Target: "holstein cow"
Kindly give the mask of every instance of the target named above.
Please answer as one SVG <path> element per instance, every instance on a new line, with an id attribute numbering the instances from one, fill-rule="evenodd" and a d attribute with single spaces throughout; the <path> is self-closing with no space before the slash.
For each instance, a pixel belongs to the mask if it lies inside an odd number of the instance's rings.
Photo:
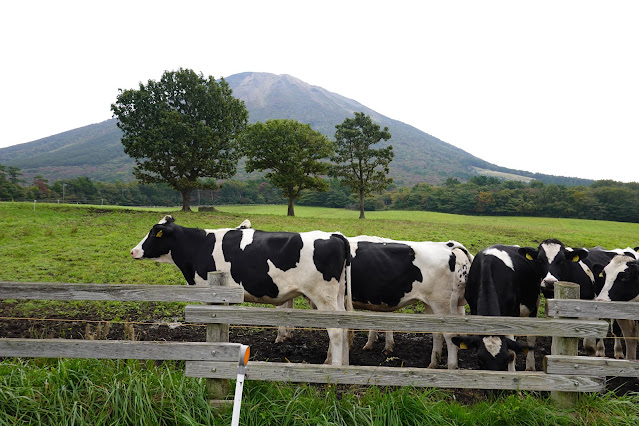
<path id="1" fill-rule="evenodd" d="M 420 301 L 424 303 L 427 313 L 442 314 L 463 314 L 465 305 L 464 294 L 466 279 L 473 257 L 463 245 L 455 241 L 443 242 L 422 242 L 398 241 L 371 236 L 348 237 L 352 256 L 352 290 L 353 304 L 355 308 L 377 311 L 394 311 Z M 449 369 L 457 368 L 457 347 L 453 344 L 450 336 L 436 333 L 433 336 L 433 347 L 429 367 L 434 368 L 438 366 L 441 359 L 443 340 L 446 339 L 448 356 L 447 364 Z M 391 331 L 386 334 L 385 352 L 392 352 L 394 343 Z M 371 347 L 377 332 L 371 332 L 364 350 Z"/>
<path id="2" fill-rule="evenodd" d="M 549 239 L 542 242 L 537 248 L 499 245 L 490 247 L 477 256 L 470 273 L 466 288 L 466 298 L 471 308 L 471 315 L 536 316 L 540 288 L 548 298 L 553 298 L 554 284 L 558 281 L 570 281 L 580 285 L 581 299 L 594 299 L 594 275 L 591 269 L 592 262 L 601 262 L 606 263 L 618 253 L 598 248 L 588 250 L 583 248 L 577 249 L 567 248 L 557 239 Z M 526 370 L 534 371 L 534 353 L 531 349 L 535 341 L 535 336 L 528 337 L 528 347 L 522 346 L 507 338 L 490 336 L 489 338 L 458 338 L 455 343 L 477 348 L 479 361 L 487 369 L 505 370 L 507 360 L 511 360 L 507 367 L 510 371 L 514 371 L 514 353 L 509 351 L 527 350 Z M 606 354 L 602 342 L 595 349 L 595 339 L 584 339 L 584 347 L 589 354 Z"/>
<path id="3" fill-rule="evenodd" d="M 596 277 L 592 269 L 595 264 L 607 265 L 611 259 L 620 254 L 636 256 L 636 252 L 632 248 L 609 250 L 598 247 L 590 249 L 582 248 L 574 249 L 564 246 L 559 240 L 545 240 L 537 249 L 523 248 L 523 254 L 529 258 L 534 258 L 536 268 L 541 276 L 541 288 L 546 298 L 554 298 L 554 284 L 558 281 L 566 281 L 576 283 L 580 286 L 580 298 L 584 300 L 593 300 L 598 292 Z M 603 338 L 597 344 L 594 338 L 585 338 L 583 344 L 588 355 L 605 357 L 605 348 Z"/>
<path id="4" fill-rule="evenodd" d="M 464 294 L 466 279 L 473 257 L 463 245 L 455 241 L 441 242 L 422 242 L 400 241 L 371 236 L 348 237 L 352 256 L 352 283 L 351 287 L 354 308 L 377 311 L 394 311 L 420 301 L 424 303 L 426 312 L 438 314 L 464 314 L 465 299 Z M 433 346 L 429 368 L 435 368 L 440 364 L 444 338 L 446 340 L 448 357 L 447 364 L 449 369 L 456 369 L 458 364 L 456 347 L 449 336 L 437 333 L 433 335 Z M 385 354 L 392 352 L 394 348 L 393 332 L 386 332 Z M 378 332 L 371 331 L 367 342 L 363 349 L 371 349 Z M 290 330 L 280 328 L 277 340 L 289 335 Z"/>
<path id="5" fill-rule="evenodd" d="M 538 309 L 540 292 L 540 281 L 534 267 L 534 262 L 521 255 L 522 249 L 518 246 L 494 245 L 479 252 L 472 263 L 466 284 L 465 295 L 472 315 L 494 316 L 535 317 Z M 452 341 L 462 349 L 472 348 L 476 349 L 478 362 L 482 369 L 515 371 L 515 353 L 529 350 L 526 362 L 526 370 L 535 371 L 533 350 L 534 337 L 528 337 L 528 346 L 519 343 L 511 336 L 456 336 Z"/>
<path id="6" fill-rule="evenodd" d="M 639 249 L 636 247 L 634 255 L 619 255 L 615 257 L 606 265 L 594 265 L 593 269 L 596 274 L 602 278 L 604 284 L 596 299 L 599 301 L 626 301 L 635 302 L 639 301 L 639 261 L 636 254 Z M 639 334 L 636 320 L 616 320 L 620 327 L 626 343 L 626 359 L 631 360 L 636 360 L 636 352 L 637 338 Z M 623 353 L 620 348 L 620 344 L 616 340 L 615 349 L 615 355 L 618 359 L 623 357 Z"/>
<path id="7" fill-rule="evenodd" d="M 175 264 L 182 272 L 189 285 L 205 283 L 209 271 L 229 272 L 231 284 L 243 287 L 245 301 L 275 304 L 280 304 L 299 295 L 305 296 L 315 304 L 319 310 L 343 311 L 351 307 L 350 292 L 346 292 L 346 282 L 350 267 L 350 256 L 349 243 L 342 234 L 317 231 L 300 233 L 284 232 L 267 232 L 251 229 L 250 224 L 246 222 L 238 228 L 206 230 L 178 226 L 171 216 L 165 216 L 131 252 L 133 259 L 148 258 L 159 262 Z M 329 358 L 334 365 L 348 365 L 348 346 L 346 342 L 346 333 L 340 329 L 328 329 L 330 344 Z"/>

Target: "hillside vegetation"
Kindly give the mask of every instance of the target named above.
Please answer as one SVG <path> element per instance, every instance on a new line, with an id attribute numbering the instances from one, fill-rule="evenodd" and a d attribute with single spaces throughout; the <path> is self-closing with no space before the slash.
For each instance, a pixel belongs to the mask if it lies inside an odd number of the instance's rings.
<path id="1" fill-rule="evenodd" d="M 384 116 L 357 102 L 317 86 L 312 86 L 289 75 L 277 75 L 265 73 L 239 73 L 226 78 L 235 96 L 245 102 L 251 123 L 273 119 L 293 119 L 305 124 L 309 123 L 313 129 L 319 131 L 332 139 L 335 133 L 335 126 L 352 117 L 354 112 L 364 112 L 383 128 L 387 126 L 393 138 L 386 143 L 394 145 L 395 157 L 390 166 L 390 175 L 399 186 L 424 182 L 439 184 L 450 178 L 466 180 L 478 174 L 477 169 L 500 172 L 537 179 L 547 183 L 571 185 L 583 185 L 592 182 L 584 179 L 536 174 L 494 165 L 401 121 Z M 112 119 L 31 142 L 0 149 L 0 164 L 21 168 L 28 179 L 41 175 L 52 181 L 83 176 L 100 181 L 113 182 L 117 180 L 125 182 L 134 179 L 131 173 L 133 161 L 124 154 L 120 139 L 122 134 Z M 241 168 L 237 176 L 242 179 L 248 178 Z"/>

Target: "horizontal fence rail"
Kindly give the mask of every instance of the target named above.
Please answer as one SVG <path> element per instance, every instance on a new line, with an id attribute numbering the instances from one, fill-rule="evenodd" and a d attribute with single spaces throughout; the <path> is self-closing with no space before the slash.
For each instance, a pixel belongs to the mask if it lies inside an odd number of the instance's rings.
<path id="1" fill-rule="evenodd" d="M 252 361 L 247 365 L 246 376 L 251 380 L 255 380 L 366 385 L 486 389 L 546 391 L 552 390 L 568 392 L 600 392 L 604 390 L 605 378 L 583 376 L 555 375 L 531 372 L 502 372 L 471 370 L 452 370 L 406 367 L 386 367 L 352 366 L 345 367 L 325 365 L 263 362 Z M 236 376 L 237 364 L 212 362 L 194 362 L 186 362 L 186 375 L 192 377 L 232 379 Z"/>
<path id="2" fill-rule="evenodd" d="M 0 338 L 0 357 L 68 358 L 113 359 L 166 360 L 226 361 L 234 362 L 236 366 L 240 351 L 240 344 L 234 343 L 178 342 L 167 342 L 111 340 L 51 339 Z"/>
<path id="3" fill-rule="evenodd" d="M 0 299 L 20 299 L 65 300 L 124 301 L 173 302 L 231 303 L 242 303 L 244 295 L 243 289 L 239 287 L 231 287 L 196 285 L 192 286 L 186 285 L 90 284 L 17 282 L 0 282 Z"/>
<path id="4" fill-rule="evenodd" d="M 577 318 L 581 317 L 592 318 L 621 319 L 634 319 L 639 320 L 639 303 L 629 302 L 603 302 L 591 300 L 575 300 L 553 299 L 547 299 L 548 310 L 548 314 L 552 316 L 559 316 Z"/>
<path id="5" fill-rule="evenodd" d="M 573 356 L 553 355 L 545 356 L 544 363 L 544 372 L 551 374 L 576 375 L 609 376 L 628 377 L 639 377 L 639 361 L 620 360 L 607 358 Z"/>
<path id="6" fill-rule="evenodd" d="M 367 312 L 320 311 L 316 310 L 258 308 L 237 306 L 211 306 L 187 305 L 185 309 L 185 321 L 200 323 L 224 323 L 231 324 L 306 327 L 310 325 L 319 328 L 345 328 L 361 330 L 374 330 L 463 334 L 564 336 L 569 337 L 606 337 L 609 325 L 606 321 L 589 321 L 585 320 L 529 318 L 473 316 L 418 314 L 406 314 Z"/>
<path id="7" fill-rule="evenodd" d="M 548 304 L 550 315 L 563 318 L 515 318 L 375 312 L 343 312 L 291 309 L 274 309 L 239 306 L 207 305 L 186 305 L 185 321 L 206 324 L 213 329 L 225 324 L 357 329 L 460 334 L 557 336 L 573 338 L 606 336 L 609 328 L 607 321 L 576 319 L 571 318 L 598 318 L 639 319 L 639 304 L 549 299 Z M 387 367 L 318 365 L 262 362 L 249 362 L 246 372 L 249 379 L 296 382 L 458 388 L 501 389 L 568 392 L 598 392 L 604 389 L 606 376 L 639 376 L 639 362 L 552 354 L 544 359 L 544 372 L 504 372 Z M 236 378 L 240 344 L 219 342 L 148 342 L 59 339 L 16 339 L 0 338 L 0 357 L 26 356 L 24 357 L 177 360 L 186 360 L 186 375 L 206 378 L 210 381 Z M 189 302 L 220 304 L 243 302 L 243 290 L 235 286 L 227 287 L 227 275 L 211 274 L 208 285 L 139 285 L 0 282 L 0 299 Z"/>

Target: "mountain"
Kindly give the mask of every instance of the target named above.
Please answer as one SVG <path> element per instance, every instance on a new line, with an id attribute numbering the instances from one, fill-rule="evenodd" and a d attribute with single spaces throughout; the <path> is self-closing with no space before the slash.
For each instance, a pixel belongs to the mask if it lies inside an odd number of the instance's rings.
<path id="1" fill-rule="evenodd" d="M 332 139 L 335 132 L 335 125 L 342 123 L 346 117 L 352 117 L 354 112 L 364 112 L 382 127 L 387 126 L 393 138 L 384 144 L 393 144 L 395 157 L 390 166 L 390 173 L 398 185 L 409 185 L 420 182 L 441 183 L 450 177 L 466 180 L 477 174 L 486 174 L 511 179 L 530 180 L 534 178 L 549 183 L 559 183 L 568 185 L 589 184 L 591 180 L 543 175 L 496 166 L 403 122 L 382 115 L 356 101 L 307 83 L 288 75 L 246 72 L 230 76 L 226 79 L 233 91 L 234 96 L 245 101 L 251 123 L 276 118 L 288 118 L 310 124 L 312 128 L 323 133 Z M 115 118 L 99 123 L 90 125 L 31 142 L 0 149 L 0 164 L 19 167 L 27 180 L 37 175 L 42 175 L 51 181 L 79 176 L 87 176 L 95 180 L 108 181 L 127 181 L 133 179 L 131 169 L 134 163 L 124 152 L 120 142 L 121 132 L 117 127 Z M 243 175 L 243 169 L 238 167 L 239 176 Z"/>

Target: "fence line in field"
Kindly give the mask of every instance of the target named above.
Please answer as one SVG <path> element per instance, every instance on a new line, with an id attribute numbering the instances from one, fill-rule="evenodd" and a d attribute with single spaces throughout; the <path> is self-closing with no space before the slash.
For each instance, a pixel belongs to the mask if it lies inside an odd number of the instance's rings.
<path id="1" fill-rule="evenodd" d="M 208 305 L 187 305 L 185 312 L 186 321 L 207 324 L 207 343 L 175 342 L 90 341 L 66 339 L 0 339 L 0 356 L 148 359 L 180 359 L 186 361 L 186 376 L 209 378 L 209 391 L 219 397 L 228 394 L 228 380 L 236 377 L 239 344 L 228 343 L 228 324 L 272 326 L 303 326 L 382 330 L 485 335 L 494 334 L 543 335 L 566 340 L 576 348 L 577 339 L 585 337 L 606 337 L 608 322 L 578 319 L 574 317 L 589 317 L 639 319 L 639 305 L 630 303 L 591 302 L 548 299 L 549 312 L 562 318 L 533 318 L 492 317 L 364 312 L 333 312 L 309 310 L 275 309 L 224 305 L 243 302 L 243 289 L 236 287 L 225 287 L 226 274 L 211 273 L 208 286 L 77 284 L 0 282 L 0 299 L 23 299 L 204 302 Z M 629 361 L 575 356 L 576 352 L 556 350 L 553 344 L 553 354 L 544 358 L 544 372 L 501 372 L 466 370 L 441 370 L 421 368 L 318 365 L 264 362 L 250 362 L 246 369 L 247 378 L 253 380 L 431 387 L 555 391 L 560 395 L 602 391 L 605 386 L 605 376 L 639 376 L 639 364 Z"/>

